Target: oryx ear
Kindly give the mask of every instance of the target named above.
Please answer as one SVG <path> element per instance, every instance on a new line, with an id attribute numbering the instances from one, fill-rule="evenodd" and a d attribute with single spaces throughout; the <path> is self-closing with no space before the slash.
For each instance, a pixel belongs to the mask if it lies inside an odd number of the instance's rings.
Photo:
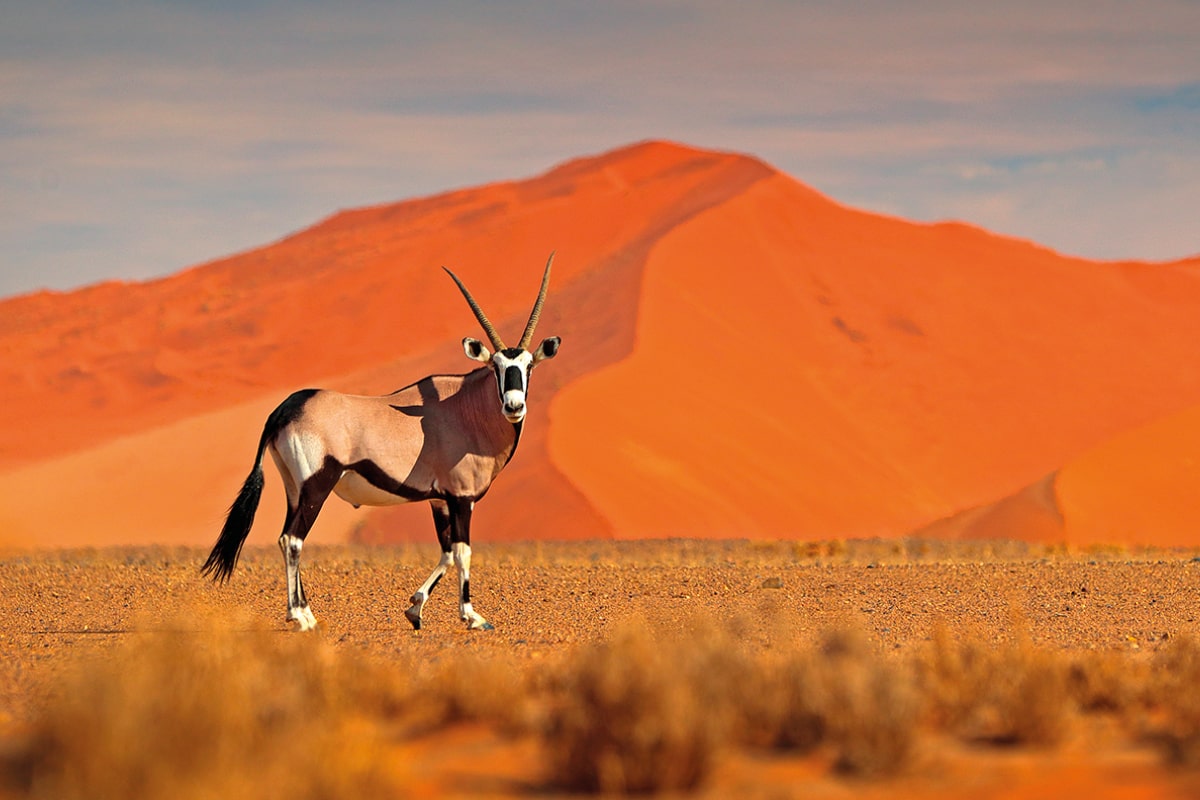
<path id="1" fill-rule="evenodd" d="M 550 337 L 542 341 L 534 354 L 534 364 L 544 360 L 552 358 L 557 354 L 561 341 L 559 337 Z"/>
<path id="2" fill-rule="evenodd" d="M 464 351 L 468 358 L 486 363 L 490 360 L 491 354 L 487 347 L 483 345 L 480 341 L 470 337 L 465 337 L 462 341 Z"/>

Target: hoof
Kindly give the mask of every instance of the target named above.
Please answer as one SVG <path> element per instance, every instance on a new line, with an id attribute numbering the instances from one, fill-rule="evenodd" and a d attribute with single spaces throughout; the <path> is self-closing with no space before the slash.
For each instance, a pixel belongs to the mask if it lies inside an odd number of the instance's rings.
<path id="1" fill-rule="evenodd" d="M 298 631 L 303 632 L 317 629 L 318 622 L 308 606 L 302 608 L 296 609 L 289 612 L 288 619 L 298 623 Z"/>
<path id="2" fill-rule="evenodd" d="M 485 620 L 479 620 L 468 623 L 468 630 L 485 630 L 487 631 L 494 630 L 494 626 Z"/>
<path id="3" fill-rule="evenodd" d="M 414 630 L 420 630 L 422 622 L 421 611 L 414 606 L 404 611 L 404 614 L 412 626 Z"/>

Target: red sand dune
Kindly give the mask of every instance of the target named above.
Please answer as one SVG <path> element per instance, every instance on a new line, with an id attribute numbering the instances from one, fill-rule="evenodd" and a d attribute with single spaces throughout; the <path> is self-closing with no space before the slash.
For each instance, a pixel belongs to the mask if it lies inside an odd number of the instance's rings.
<path id="1" fill-rule="evenodd" d="M 1107 435 L 1178 408 L 1199 395 L 1200 371 L 1180 367 L 1194 359 L 1200 316 L 1200 265 L 1092 264 L 959 225 L 919 226 L 840 208 L 783 176 L 775 176 L 664 236 L 648 263 L 634 356 L 567 387 L 555 404 L 552 455 L 623 535 L 855 536 L 896 534 L 1031 482 Z M 609 429 L 605 437 L 590 437 L 585 420 L 603 416 Z"/>
<path id="2" fill-rule="evenodd" d="M 455 267 L 505 335 L 517 336 L 549 250 L 557 252 L 551 295 L 538 333 L 563 336 L 562 355 L 538 371 L 521 451 L 477 513 L 478 540 L 685 535 L 817 538 L 899 534 L 1009 495 L 1066 465 L 1056 502 L 1014 504 L 1000 535 L 1079 535 L 1070 520 L 1105 514 L 1101 455 L 1081 455 L 1112 437 L 1200 402 L 1200 372 L 1191 368 L 1200 334 L 1200 261 L 1169 264 L 1091 263 L 958 224 L 919 225 L 841 207 L 752 158 L 648 142 L 561 166 L 535 178 L 343 213 L 274 244 L 144 284 L 106 284 L 66 294 L 45 292 L 0 302 L 0 378 L 8 414 L 0 435 L 0 525 L 5 539 L 50 544 L 168 541 L 208 544 L 248 467 L 266 412 L 293 389 L 315 384 L 369 394 L 389 391 L 431 372 L 467 371 L 457 339 L 478 327 L 440 265 Z M 322 540 L 433 540 L 425 507 L 356 511 L 332 502 L 313 535 Z M 255 543 L 273 541 L 282 514 L 277 482 L 271 479 Z M 1162 523 L 1152 508 L 1129 536 L 1154 540 Z M 1057 502 L 1068 523 L 1032 528 L 1043 512 Z M 1195 473 L 1173 484 L 1180 492 L 1196 486 Z M 1125 538 L 1126 529 L 1110 526 L 1096 536 Z"/>
<path id="3" fill-rule="evenodd" d="M 1161 546 L 1194 546 L 1200 539 L 1200 433 L 1200 405 L 1120 433 L 1077 456 L 1046 478 L 1008 497 L 960 513 L 922 529 L 921 535 L 982 539 L 1004 537 L 1040 541 L 1059 541 L 1082 545 L 1121 543 L 1149 543 Z"/>
<path id="4" fill-rule="evenodd" d="M 1067 539 L 1074 542 L 1152 541 L 1164 545 L 1193 545 L 1200 540 L 1200 406 L 1193 406 L 1179 413 L 1120 434 L 1070 461 L 1058 474 L 1056 488 Z"/>

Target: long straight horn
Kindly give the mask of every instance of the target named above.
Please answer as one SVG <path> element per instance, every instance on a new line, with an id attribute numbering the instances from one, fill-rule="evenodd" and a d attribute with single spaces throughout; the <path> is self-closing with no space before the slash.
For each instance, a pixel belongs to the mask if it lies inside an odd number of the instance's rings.
<path id="1" fill-rule="evenodd" d="M 498 333 L 463 283 L 449 268 L 442 267 L 455 282 L 487 335 L 496 351 L 502 351 L 506 348 Z"/>
<path id="2" fill-rule="evenodd" d="M 531 313 L 530 317 L 519 345 L 519 349 L 528 349 L 544 303 L 548 288 L 554 252 L 552 251 L 547 262 L 538 296 Z"/>

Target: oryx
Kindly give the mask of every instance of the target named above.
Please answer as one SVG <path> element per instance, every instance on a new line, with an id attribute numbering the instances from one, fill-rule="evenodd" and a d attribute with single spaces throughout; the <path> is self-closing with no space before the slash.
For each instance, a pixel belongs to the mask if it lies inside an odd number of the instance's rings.
<path id="1" fill-rule="evenodd" d="M 433 375 L 385 396 L 357 396 L 310 388 L 292 394 L 269 415 L 260 438 L 255 463 L 227 515 L 224 526 L 201 571 L 221 583 L 229 578 L 251 527 L 263 487 L 262 455 L 269 450 L 282 478 L 288 499 L 286 519 L 278 542 L 286 562 L 288 619 L 298 621 L 300 630 L 311 630 L 317 623 L 305 596 L 299 565 L 303 543 L 330 492 L 358 508 L 429 500 L 442 553 L 437 566 L 414 594 L 405 615 L 416 630 L 421 628 L 423 604 L 452 563 L 458 567 L 460 616 L 472 630 L 493 628 L 472 606 L 470 598 L 470 523 L 473 509 L 514 454 L 526 414 L 529 377 L 535 365 L 557 354 L 560 338 L 545 338 L 533 351 L 528 350 L 547 294 L 553 253 L 545 268 L 540 289 L 519 345 L 508 348 L 461 280 L 447 268 L 496 351 L 469 336 L 461 341 L 467 357 L 488 365 L 463 375 Z"/>

